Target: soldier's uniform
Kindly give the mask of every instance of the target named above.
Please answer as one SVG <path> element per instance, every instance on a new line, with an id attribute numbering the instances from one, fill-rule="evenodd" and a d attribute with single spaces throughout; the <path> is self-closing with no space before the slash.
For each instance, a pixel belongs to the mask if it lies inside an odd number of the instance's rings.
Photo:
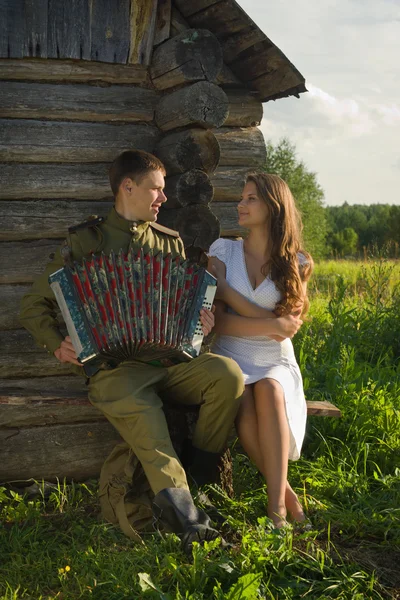
<path id="1" fill-rule="evenodd" d="M 193 439 L 193 446 L 198 449 L 217 454 L 222 451 L 235 417 L 244 387 L 240 369 L 234 361 L 223 357 L 206 353 L 187 363 L 182 363 L 168 368 L 158 367 L 134 360 L 128 360 L 111 369 L 106 367 L 90 378 L 88 388 L 90 401 L 103 412 L 134 451 L 141 462 L 154 494 L 166 488 L 188 488 L 185 472 L 172 446 L 159 395 L 179 403 L 201 405 L 199 417 Z M 155 223 L 143 222 L 133 223 L 121 218 L 113 207 L 106 218 L 95 218 L 79 226 L 70 228 L 66 246 L 60 248 L 53 259 L 22 300 L 21 323 L 31 332 L 38 344 L 53 354 L 64 339 L 58 328 L 56 318 L 56 301 L 48 283 L 48 276 L 64 265 L 63 252 L 69 247 L 73 261 L 95 253 L 144 248 L 155 248 L 174 255 L 184 255 L 184 247 L 178 233 Z M 82 367 L 74 367 L 75 371 L 83 373 Z"/>

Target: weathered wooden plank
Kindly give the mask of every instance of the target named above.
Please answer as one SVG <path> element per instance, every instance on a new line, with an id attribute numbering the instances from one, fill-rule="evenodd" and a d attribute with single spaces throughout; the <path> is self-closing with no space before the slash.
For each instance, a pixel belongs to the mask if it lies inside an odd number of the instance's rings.
<path id="1" fill-rule="evenodd" d="M 155 29 L 154 42 L 154 47 L 165 41 L 170 37 L 171 21 L 171 14 L 172 4 L 171 0 L 158 0 L 157 9 L 157 13 Z"/>
<path id="2" fill-rule="evenodd" d="M 214 202 L 222 201 L 225 202 L 233 201 L 238 202 L 242 191 L 246 174 L 250 169 L 247 167 L 242 167 L 239 166 L 235 167 L 218 167 L 214 173 L 209 175 L 214 188 Z"/>
<path id="3" fill-rule="evenodd" d="M 267 86 L 271 93 L 277 93 L 304 82 L 304 78 L 300 74 L 279 49 L 266 39 L 265 41 L 258 45 L 249 49 L 229 64 L 236 75 L 243 81 L 252 81 L 256 79 L 265 81 L 264 85 Z M 264 96 L 265 92 L 260 90 L 261 95 Z"/>
<path id="4" fill-rule="evenodd" d="M 229 108 L 229 113 L 227 118 L 224 123 L 224 127 L 253 127 L 258 125 L 261 123 L 263 112 L 263 108 L 258 92 L 253 92 L 242 89 L 230 90 L 226 89 L 226 94 L 228 98 Z"/>
<path id="5" fill-rule="evenodd" d="M 87 123 L 83 122 L 77 123 L 53 121 L 43 121 L 24 119 L 0 119 L 0 129 L 2 133 L 0 141 L 0 161 L 35 162 L 101 162 L 112 161 L 117 155 L 125 150 L 134 148 L 152 152 L 161 135 L 159 129 L 149 124 L 131 124 Z"/>
<path id="6" fill-rule="evenodd" d="M 55 252 L 61 241 L 49 240 L 44 240 L 38 241 L 37 240 L 30 242 L 4 242 L 0 244 L 0 284 L 31 283 L 35 277 L 41 273 L 46 263 L 50 261 L 50 256 Z"/>
<path id="7" fill-rule="evenodd" d="M 186 29 L 190 28 L 190 26 L 179 10 L 176 8 L 175 3 L 172 7 L 171 16 L 171 37 L 177 35 Z"/>
<path id="8" fill-rule="evenodd" d="M 0 313 L 0 330 L 18 329 L 22 326 L 19 322 L 19 308 L 20 302 L 23 296 L 28 290 L 30 286 L 24 285 L 4 285 L 0 287 L 1 310 Z"/>
<path id="9" fill-rule="evenodd" d="M 2 225 L 0 229 L 0 241 L 12 241 L 32 239 L 52 238 L 59 239 L 65 236 L 69 226 L 80 223 L 91 215 L 96 214 L 105 216 L 113 204 L 113 200 L 105 201 L 92 201 L 94 202 L 67 200 L 34 200 L 22 201 L 13 200 L 0 202 L 0 218 Z"/>
<path id="10" fill-rule="evenodd" d="M 66 400 L 53 400 L 36 401 L 23 405 L 7 404 L 0 399 L 0 428 L 33 427 L 49 425 L 54 425 L 74 423 L 84 423 L 97 422 L 106 420 L 100 411 L 88 403 L 83 405 L 72 402 L 70 403 Z"/>
<path id="11" fill-rule="evenodd" d="M 133 84 L 149 87 L 150 84 L 146 65 L 125 65 L 111 64 L 82 60 L 53 60 L 31 59 L 15 60 L 11 59 L 0 59 L 0 80 L 18 80 L 72 82 L 102 82 L 124 84 Z"/>
<path id="12" fill-rule="evenodd" d="M 197 81 L 215 81 L 222 68 L 222 51 L 219 43 L 215 36 L 207 30 L 187 29 L 155 49 L 150 70 L 152 81 L 157 90 L 163 90 L 172 88 L 185 83 Z"/>
<path id="13" fill-rule="evenodd" d="M 208 6 L 191 14 L 189 20 L 191 27 L 207 28 L 219 38 L 224 38 L 248 27 L 250 19 L 239 5 L 231 0 L 222 0 L 218 2 L 208 3 Z M 178 7 L 186 18 L 189 16 L 187 12 L 182 10 L 182 3 L 178 3 Z"/>
<path id="14" fill-rule="evenodd" d="M 155 34 L 157 11 L 157 0 L 135 0 L 131 2 L 130 19 L 130 29 L 131 35 L 129 57 L 128 62 L 136 64 L 150 65 L 152 56 Z"/>
<path id="15" fill-rule="evenodd" d="M 225 237 L 242 237 L 246 234 L 246 230 L 238 225 L 237 220 L 237 202 L 211 202 L 208 208 L 210 209 L 212 213 L 218 220 L 220 224 L 220 236 Z M 159 222 L 167 226 L 179 231 L 181 235 L 185 228 L 185 224 L 182 219 L 179 219 L 180 212 L 182 211 L 182 207 L 167 209 L 163 206 L 159 216 Z M 178 227 L 183 227 L 182 232 Z"/>
<path id="16" fill-rule="evenodd" d="M 242 237 L 246 235 L 246 230 L 242 227 L 238 225 L 238 215 L 237 210 L 238 202 L 211 202 L 210 209 L 220 222 L 221 230 L 221 236 L 226 237 Z"/>
<path id="17" fill-rule="evenodd" d="M 254 24 L 250 24 L 248 27 L 234 34 L 228 36 L 220 41 L 223 52 L 224 61 L 229 65 L 236 57 L 249 48 L 260 42 L 264 41 L 266 38 L 265 34 Z"/>
<path id="18" fill-rule="evenodd" d="M 48 0 L 48 25 L 47 48 L 47 57 L 61 59 L 79 59 L 90 60 L 91 41 L 90 30 L 90 5 L 88 0 L 70 0 L 67 2 L 60 2 L 60 0 Z"/>
<path id="19" fill-rule="evenodd" d="M 46 58 L 47 54 L 47 34 L 48 12 L 48 0 L 24 0 L 24 56 Z"/>
<path id="20" fill-rule="evenodd" d="M 0 199 L 39 198 L 66 198 L 97 199 L 110 197 L 110 188 L 108 180 L 108 173 L 109 163 L 67 164 L 48 164 L 44 163 L 30 164 L 9 163 L 0 165 Z"/>
<path id="21" fill-rule="evenodd" d="M 48 376 L 23 379 L 0 379 L 0 403 L 12 404 L 20 406 L 21 405 L 48 400 L 51 401 L 63 401 L 74 402 L 76 406 L 81 403 L 87 405 L 87 387 L 85 384 L 85 378 L 73 375 L 52 377 Z"/>
<path id="22" fill-rule="evenodd" d="M 156 109 L 156 121 L 158 126 L 164 131 L 169 131 L 176 128 L 191 125 L 196 125 L 206 128 L 220 127 L 226 120 L 228 113 L 228 100 L 223 90 L 216 85 L 209 82 L 201 81 L 185 87 L 162 97 Z"/>
<path id="23" fill-rule="evenodd" d="M 114 0 L 114 3 L 107 0 L 91 0 L 91 59 L 104 62 L 126 64 L 129 52 L 130 36 L 129 24 L 130 6 L 130 0 Z"/>
<path id="24" fill-rule="evenodd" d="M 0 350 L 0 378 L 6 379 L 11 378 L 43 377 L 50 376 L 67 375 L 71 373 L 71 367 L 67 364 L 60 363 L 53 355 L 38 347 L 31 336 L 25 329 L 12 330 L 0 332 L 1 349 Z"/>
<path id="25" fill-rule="evenodd" d="M 168 175 L 184 172 L 194 168 L 201 169 L 207 172 L 213 172 L 219 163 L 220 155 L 220 149 L 219 144 L 213 132 L 199 128 L 191 128 L 180 132 L 176 132 L 165 136 L 156 146 L 155 153 L 162 161 L 166 167 Z"/>
<path id="26" fill-rule="evenodd" d="M 22 480 L 31 478 L 50 481 L 66 478 L 79 481 L 98 476 L 103 462 L 112 449 L 121 439 L 118 433 L 108 422 L 101 421 L 92 423 L 74 424 L 65 424 L 48 427 L 40 427 L 0 429 L 0 444 L 2 460 L 0 464 L 0 482 Z"/>
<path id="27" fill-rule="evenodd" d="M 341 410 L 328 401 L 307 401 L 307 414 L 311 416 L 330 417 L 340 418 L 342 415 Z"/>
<path id="28" fill-rule="evenodd" d="M 0 3 L 0 57 L 13 58 L 21 58 L 24 54 L 24 0 L 2 0 Z"/>
<path id="29" fill-rule="evenodd" d="M 133 86 L 120 86 L 98 87 L 86 85 L 57 85 L 46 83 L 29 83 L 16 81 L 5 84 L 0 87 L 0 117 L 22 118 L 35 119 L 39 118 L 52 119 L 67 119 L 85 121 L 152 121 L 154 117 L 154 112 L 158 97 L 155 91 Z"/>
<path id="30" fill-rule="evenodd" d="M 236 127 L 231 128 L 227 127 L 223 127 L 218 129 L 212 130 L 220 146 L 220 155 L 219 166 L 247 166 L 254 169 L 264 167 L 266 162 L 266 147 L 263 135 L 260 129 L 253 127 L 242 128 Z"/>
<path id="31" fill-rule="evenodd" d="M 216 83 L 221 86 L 225 89 L 241 87 L 242 83 L 240 80 L 226 64 L 223 64 L 220 72 L 216 79 Z"/>
<path id="32" fill-rule="evenodd" d="M 197 250 L 203 250 L 207 251 L 212 242 L 220 236 L 220 226 L 219 222 L 211 210 L 209 206 L 198 204 L 193 204 L 180 208 L 159 211 L 159 222 L 178 231 L 183 239 L 186 249 L 187 255 L 196 260 L 198 259 Z"/>
<path id="33" fill-rule="evenodd" d="M 200 205 L 207 206 L 212 201 L 213 195 L 213 187 L 207 174 L 203 171 L 199 169 L 193 169 L 181 174 L 175 175 L 166 179 L 165 193 L 168 199 L 165 209 L 177 207 L 178 206 Z"/>
<path id="34" fill-rule="evenodd" d="M 214 4 L 220 2 L 220 0 L 192 0 L 189 2 L 186 0 L 174 0 L 174 3 L 181 12 L 183 16 L 187 17 L 192 15 L 209 7 Z"/>

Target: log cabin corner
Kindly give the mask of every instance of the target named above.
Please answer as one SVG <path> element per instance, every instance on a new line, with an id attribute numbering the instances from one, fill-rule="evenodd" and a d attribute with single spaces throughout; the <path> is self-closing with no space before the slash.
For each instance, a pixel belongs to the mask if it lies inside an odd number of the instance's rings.
<path id="1" fill-rule="evenodd" d="M 259 128 L 263 111 L 262 103 L 306 92 L 304 77 L 234 0 L 79 0 L 67 4 L 62 0 L 4 1 L 0 23 L 0 209 L 2 217 L 0 248 L 0 354 L 0 442 L 1 452 L 0 481 L 66 478 L 81 480 L 97 475 L 104 459 L 119 439 L 116 430 L 87 402 L 84 383 L 50 355 L 37 347 L 18 321 L 19 301 L 61 241 L 69 225 L 78 223 L 92 214 L 106 214 L 112 202 L 106 169 L 115 156 L 126 149 L 136 148 L 152 152 L 164 161 L 167 169 L 166 190 L 169 200 L 158 221 L 179 230 L 187 249 L 207 248 L 219 236 L 239 236 L 235 207 L 246 171 L 264 166 L 266 154 L 265 142 Z M 309 403 L 309 414 L 335 414 L 330 403 Z"/>

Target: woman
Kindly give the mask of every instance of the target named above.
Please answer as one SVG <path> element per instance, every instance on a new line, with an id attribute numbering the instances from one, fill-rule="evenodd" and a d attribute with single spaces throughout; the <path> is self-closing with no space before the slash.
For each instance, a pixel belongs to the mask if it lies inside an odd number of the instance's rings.
<path id="1" fill-rule="evenodd" d="M 209 268 L 218 278 L 218 300 L 216 304 L 216 337 L 212 352 L 233 358 L 241 368 L 247 385 L 236 423 L 239 439 L 244 449 L 266 479 L 268 492 L 268 515 L 277 527 L 284 525 L 288 511 L 294 520 L 305 521 L 305 515 L 297 496 L 287 481 L 288 459 L 295 460 L 299 458 L 305 431 L 307 411 L 301 377 L 290 338 L 271 335 L 271 325 L 277 316 L 291 315 L 298 319 L 307 305 L 306 286 L 312 270 L 312 258 L 301 247 L 301 221 L 291 193 L 286 183 L 276 175 L 258 173 L 248 175 L 238 207 L 239 224 L 250 231 L 245 239 L 238 241 L 219 239 L 210 246 Z"/>

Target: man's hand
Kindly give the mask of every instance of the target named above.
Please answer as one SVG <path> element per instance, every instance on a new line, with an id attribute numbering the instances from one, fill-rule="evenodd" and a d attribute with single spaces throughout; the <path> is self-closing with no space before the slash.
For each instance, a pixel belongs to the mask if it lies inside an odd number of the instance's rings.
<path id="1" fill-rule="evenodd" d="M 210 333 L 213 328 L 215 324 L 215 319 L 214 315 L 215 307 L 214 305 L 211 310 L 205 309 L 201 309 L 200 313 L 200 317 L 202 326 L 202 330 L 205 336 L 206 336 Z"/>
<path id="2" fill-rule="evenodd" d="M 275 335 L 285 338 L 292 338 L 297 332 L 301 326 L 303 322 L 300 318 L 301 317 L 290 314 L 291 315 L 286 315 L 273 320 L 273 323 L 277 325 L 277 330 Z"/>
<path id="3" fill-rule="evenodd" d="M 83 365 L 79 362 L 70 338 L 68 335 L 61 343 L 60 347 L 54 353 L 57 359 L 62 363 L 69 363 L 81 366 Z"/>

